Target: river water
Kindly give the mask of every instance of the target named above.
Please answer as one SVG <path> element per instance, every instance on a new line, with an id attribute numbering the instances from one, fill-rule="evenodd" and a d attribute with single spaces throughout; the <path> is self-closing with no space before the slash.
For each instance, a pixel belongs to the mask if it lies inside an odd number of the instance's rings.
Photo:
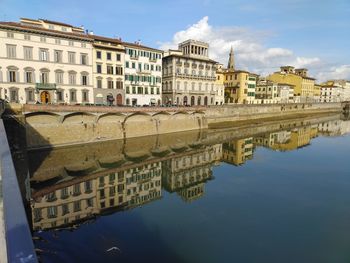
<path id="1" fill-rule="evenodd" d="M 35 245 L 41 262 L 236 262 L 350 262 L 350 135 L 350 121 L 340 120 L 338 116 L 320 118 L 261 125 L 255 127 L 184 133 L 93 144 L 28 152 L 28 163 L 31 179 L 27 189 L 30 200 L 29 220 L 32 226 Z"/>

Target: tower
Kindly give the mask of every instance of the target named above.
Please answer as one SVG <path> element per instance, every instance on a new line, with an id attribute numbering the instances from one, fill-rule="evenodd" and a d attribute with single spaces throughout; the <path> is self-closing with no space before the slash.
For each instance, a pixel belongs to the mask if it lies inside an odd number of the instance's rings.
<path id="1" fill-rule="evenodd" d="M 232 45 L 231 48 L 229 56 L 228 66 L 228 70 L 235 70 L 234 55 Z"/>

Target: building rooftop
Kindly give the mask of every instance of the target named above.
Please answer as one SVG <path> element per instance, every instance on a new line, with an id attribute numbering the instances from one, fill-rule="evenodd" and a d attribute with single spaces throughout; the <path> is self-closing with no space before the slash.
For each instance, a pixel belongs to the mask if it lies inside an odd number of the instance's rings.
<path id="1" fill-rule="evenodd" d="M 92 39 L 88 37 L 88 35 L 80 33 L 74 32 L 66 32 L 39 27 L 36 26 L 24 25 L 20 23 L 14 22 L 4 22 L 0 21 L 0 28 L 29 32 L 58 36 L 70 38 L 75 38 L 92 41 Z"/>
<path id="2" fill-rule="evenodd" d="M 151 51 L 164 53 L 164 51 L 162 50 L 153 48 L 146 46 L 136 43 L 124 42 L 122 42 L 123 45 L 127 47 L 131 47 L 136 48 L 145 49 Z"/>

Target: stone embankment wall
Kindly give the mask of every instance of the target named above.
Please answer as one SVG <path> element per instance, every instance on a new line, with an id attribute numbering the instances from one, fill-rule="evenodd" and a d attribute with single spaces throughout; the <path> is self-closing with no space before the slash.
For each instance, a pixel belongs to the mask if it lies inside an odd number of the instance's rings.
<path id="1" fill-rule="evenodd" d="M 32 148 L 51 146 L 57 146 L 108 140 L 113 140 L 138 137 L 159 134 L 163 134 L 195 130 L 202 130 L 219 123 L 233 123 L 239 121 L 251 121 L 268 118 L 290 118 L 302 115 L 310 115 L 318 113 L 334 113 L 342 111 L 342 105 L 338 103 L 322 103 L 318 104 L 292 104 L 258 105 L 230 105 L 207 107 L 186 107 L 164 108 L 150 107 L 146 108 L 116 107 L 95 107 L 73 106 L 35 105 L 26 105 L 12 110 L 14 115 L 23 113 L 25 117 L 25 125 L 27 137 L 27 147 Z"/>
<path id="2" fill-rule="evenodd" d="M 258 105 L 253 104 L 247 105 L 230 105 L 222 107 L 214 106 L 216 107 L 211 107 L 206 110 L 206 117 L 208 125 L 226 122 L 248 121 L 252 121 L 260 119 L 269 118 L 284 118 L 294 117 L 298 115 L 308 115 L 320 113 L 327 113 L 342 112 L 342 107 L 341 103 L 299 103 L 297 104 L 280 104 Z"/>

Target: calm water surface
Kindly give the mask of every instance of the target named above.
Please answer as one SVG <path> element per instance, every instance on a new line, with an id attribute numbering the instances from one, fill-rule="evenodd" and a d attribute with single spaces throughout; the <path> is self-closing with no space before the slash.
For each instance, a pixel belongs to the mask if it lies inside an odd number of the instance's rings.
<path id="1" fill-rule="evenodd" d="M 33 227 L 35 242 L 42 262 L 350 262 L 350 135 L 350 122 L 336 119 L 321 122 L 311 121 L 300 125 L 293 123 L 277 130 L 273 127 L 271 132 L 259 133 L 257 128 L 236 133 L 227 131 L 220 137 L 220 132 L 203 134 L 197 132 L 174 136 L 142 138 L 121 142 L 113 142 L 40 152 L 30 152 L 29 157 L 29 166 L 31 173 L 31 211 L 29 217 Z"/>

